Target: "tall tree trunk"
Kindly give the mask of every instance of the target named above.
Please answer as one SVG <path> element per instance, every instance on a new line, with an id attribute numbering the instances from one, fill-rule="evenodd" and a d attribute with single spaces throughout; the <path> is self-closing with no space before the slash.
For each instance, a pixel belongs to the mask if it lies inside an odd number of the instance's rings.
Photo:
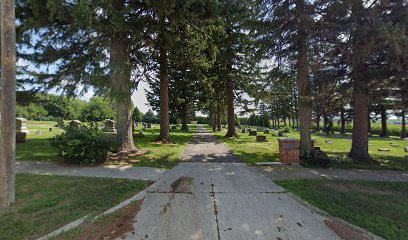
<path id="1" fill-rule="evenodd" d="M 297 79 L 299 95 L 299 110 L 300 132 L 300 147 L 302 154 L 306 154 L 312 150 L 311 132 L 312 110 L 311 92 L 311 88 L 309 80 L 308 67 L 308 53 L 307 42 L 307 32 L 305 28 L 305 20 L 303 19 L 305 14 L 304 4 L 304 0 L 296 0 L 296 17 L 298 20 L 298 36 L 297 40 L 298 54 Z"/>
<path id="2" fill-rule="evenodd" d="M 351 17 L 353 22 L 356 26 L 352 31 L 352 50 L 353 52 L 351 57 L 352 67 L 352 73 L 351 77 L 353 82 L 353 101 L 354 119 L 353 123 L 352 146 L 349 155 L 353 160 L 363 162 L 371 162 L 372 160 L 368 152 L 369 114 L 368 102 L 367 85 L 364 74 L 365 74 L 367 67 L 364 61 L 366 53 L 363 51 L 365 42 L 364 36 L 360 36 L 361 33 L 358 28 L 362 13 L 364 9 L 362 5 L 361 1 L 352 1 L 352 8 Z"/>
<path id="3" fill-rule="evenodd" d="M 130 75 L 131 71 L 129 47 L 130 43 L 128 39 L 128 32 L 116 32 L 114 31 L 111 37 L 111 53 L 110 57 L 111 77 L 112 94 L 116 102 L 117 118 L 117 142 L 120 152 L 133 152 L 138 151 L 133 141 L 132 106 L 131 94 L 132 94 Z M 124 0 L 116 0 L 112 3 L 115 10 L 120 11 L 124 8 Z"/>
<path id="4" fill-rule="evenodd" d="M 181 130 L 183 131 L 187 131 L 188 126 L 187 123 L 187 108 L 185 105 L 182 109 L 182 114 L 181 118 L 182 124 Z"/>
<path id="5" fill-rule="evenodd" d="M 235 122 L 234 103 L 234 85 L 233 80 L 228 77 L 227 84 L 227 108 L 228 116 L 227 114 L 228 120 L 228 130 L 225 136 L 228 137 L 232 137 L 236 136 Z"/>
<path id="6" fill-rule="evenodd" d="M 340 124 L 341 122 L 340 132 L 341 134 L 345 134 L 346 133 L 345 126 L 345 121 L 344 108 L 341 108 L 340 113 Z"/>
<path id="7" fill-rule="evenodd" d="M 320 123 L 321 117 L 322 116 L 318 115 L 316 117 L 316 131 L 320 131 Z"/>
<path id="8" fill-rule="evenodd" d="M 137 151 L 133 138 L 132 109 L 132 103 L 131 96 L 132 92 L 130 75 L 131 71 L 130 66 L 130 56 L 128 50 L 129 41 L 128 41 L 126 32 L 122 32 L 118 33 L 114 33 L 111 40 L 111 55 L 110 59 L 111 69 L 111 84 L 114 98 L 116 102 L 117 118 L 117 143 L 121 152 L 132 152 Z"/>
<path id="9" fill-rule="evenodd" d="M 169 99 L 168 90 L 169 86 L 168 79 L 168 66 L 167 51 L 164 47 L 160 47 L 159 51 L 160 51 L 159 61 L 160 67 L 160 134 L 156 140 L 157 141 L 161 141 L 164 143 L 172 143 L 170 136 L 169 131 Z"/>
<path id="10" fill-rule="evenodd" d="M 15 126 L 16 104 L 16 62 L 15 39 L 15 0 L 2 0 L 1 3 L 1 83 L 1 106 L 0 135 L 0 209 L 6 208 L 15 202 L 15 144 L 16 130 Z"/>
<path id="11" fill-rule="evenodd" d="M 222 129 L 221 123 L 222 119 L 222 115 L 220 103 L 218 103 L 217 108 L 217 131 L 221 131 Z"/>
<path id="12" fill-rule="evenodd" d="M 213 117 L 212 122 L 212 126 L 213 132 L 216 132 L 217 122 L 217 114 L 214 114 Z"/>
<path id="13" fill-rule="evenodd" d="M 402 125 L 401 134 L 401 138 L 407 138 L 408 136 L 406 128 L 406 123 L 405 110 L 402 110 L 401 115 L 402 113 Z"/>
<path id="14" fill-rule="evenodd" d="M 329 134 L 329 120 L 328 116 L 324 114 L 323 117 L 323 131 L 327 134 Z"/>
<path id="15" fill-rule="evenodd" d="M 380 137 L 388 137 L 387 122 L 387 116 L 386 109 L 382 104 L 381 106 L 381 132 Z"/>

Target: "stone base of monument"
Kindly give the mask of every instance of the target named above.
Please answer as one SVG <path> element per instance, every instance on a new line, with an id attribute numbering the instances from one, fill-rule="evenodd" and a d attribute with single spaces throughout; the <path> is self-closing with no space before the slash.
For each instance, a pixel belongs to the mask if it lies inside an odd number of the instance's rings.
<path id="1" fill-rule="evenodd" d="M 17 132 L 16 135 L 16 143 L 27 143 L 27 132 Z"/>
<path id="2" fill-rule="evenodd" d="M 244 127 L 242 130 L 241 128 L 241 133 L 246 133 L 246 129 Z"/>
<path id="3" fill-rule="evenodd" d="M 102 141 L 107 142 L 116 142 L 117 136 L 117 134 L 115 133 L 111 133 L 105 132 L 103 133 L 102 134 Z"/>
<path id="4" fill-rule="evenodd" d="M 284 163 L 285 164 L 299 164 L 300 160 L 300 142 L 298 139 L 284 138 L 278 138 L 279 148 L 280 158 L 280 162 Z"/>
<path id="5" fill-rule="evenodd" d="M 256 141 L 259 142 L 267 142 L 266 136 L 262 135 L 258 135 L 260 136 L 256 136 Z"/>
<path id="6" fill-rule="evenodd" d="M 257 131 L 249 131 L 249 136 L 257 136 Z"/>

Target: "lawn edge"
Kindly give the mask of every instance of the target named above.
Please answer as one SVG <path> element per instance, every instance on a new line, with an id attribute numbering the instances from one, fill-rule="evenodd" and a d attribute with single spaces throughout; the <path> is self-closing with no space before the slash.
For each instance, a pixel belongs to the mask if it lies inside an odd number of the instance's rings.
<path id="1" fill-rule="evenodd" d="M 318 214 L 331 220 L 339 221 L 341 223 L 355 230 L 356 231 L 361 233 L 370 239 L 377 240 L 385 240 L 385 239 L 370 232 L 369 231 L 358 226 L 348 222 L 345 220 L 331 215 L 325 211 L 319 208 L 312 205 L 308 202 L 300 197 L 288 191 L 286 193 L 297 201 L 302 205 L 312 211 L 317 213 Z"/>
<path id="2" fill-rule="evenodd" d="M 144 199 L 146 195 L 148 189 L 154 187 L 167 172 L 166 172 L 154 183 L 145 189 L 136 194 L 130 198 L 126 200 L 125 200 L 113 207 L 90 219 L 93 221 L 110 214 L 115 212 L 120 209 L 129 205 L 134 202 Z M 89 215 L 87 215 L 70 223 L 42 237 L 35 239 L 38 240 L 47 240 L 56 237 L 61 234 L 63 233 L 74 229 L 80 225 L 84 222 L 89 218 Z"/>
<path id="3" fill-rule="evenodd" d="M 335 220 L 365 235 L 369 238 L 375 240 L 385 240 L 385 239 L 374 234 L 365 229 L 362 228 L 358 226 L 348 222 L 340 218 L 331 215 L 325 211 L 319 208 L 314 206 L 305 200 L 284 188 L 278 184 L 262 171 L 260 171 L 257 167 L 253 167 L 255 170 L 259 172 L 267 178 L 272 182 L 280 187 L 285 190 L 286 195 L 287 194 L 298 202 L 304 207 L 322 216 L 331 220 Z M 301 180 L 303 179 L 299 179 L 297 180 Z"/>

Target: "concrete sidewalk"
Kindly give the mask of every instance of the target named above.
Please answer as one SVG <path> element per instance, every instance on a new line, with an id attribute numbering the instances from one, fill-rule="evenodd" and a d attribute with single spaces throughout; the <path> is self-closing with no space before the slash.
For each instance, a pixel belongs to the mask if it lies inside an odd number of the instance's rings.
<path id="1" fill-rule="evenodd" d="M 286 191 L 274 183 L 257 169 L 249 167 L 245 164 L 238 162 L 236 157 L 210 133 L 203 133 L 201 129 L 189 144 L 183 157 L 183 162 L 171 170 L 147 190 L 146 196 L 139 212 L 135 217 L 133 226 L 134 230 L 126 235 L 125 239 L 184 240 L 184 239 L 235 240 L 261 239 L 270 240 L 298 239 L 323 240 L 335 240 L 340 238 L 325 222 L 326 218 L 292 198 Z"/>
<path id="2" fill-rule="evenodd" d="M 118 178 L 139 180 L 156 181 L 162 177 L 166 172 L 167 170 L 163 169 L 143 167 L 124 166 L 118 165 L 106 165 L 91 167 L 65 166 L 60 165 L 56 163 L 48 162 L 17 161 L 16 165 L 16 169 L 17 173 L 41 174 L 48 175 L 74 176 L 93 177 Z"/>
<path id="3" fill-rule="evenodd" d="M 270 166 L 258 167 L 258 169 L 268 176 L 270 179 L 275 180 L 303 179 L 318 179 L 325 178 L 323 179 L 352 180 L 360 180 L 383 181 L 395 181 L 408 182 L 408 171 L 375 170 L 369 170 L 347 169 L 314 169 L 306 168 L 299 166 L 294 165 L 292 166 Z"/>

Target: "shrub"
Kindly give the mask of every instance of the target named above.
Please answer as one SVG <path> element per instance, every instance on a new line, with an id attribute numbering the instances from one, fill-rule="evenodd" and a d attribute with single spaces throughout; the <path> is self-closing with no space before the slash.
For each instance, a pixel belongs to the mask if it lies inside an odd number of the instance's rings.
<path id="1" fill-rule="evenodd" d="M 303 164 L 310 165 L 318 166 L 326 168 L 328 167 L 330 163 L 330 159 L 328 155 L 324 152 L 323 151 L 318 149 L 315 149 L 310 152 L 304 153 L 301 154 L 301 159 Z"/>
<path id="2" fill-rule="evenodd" d="M 91 123 L 89 126 L 85 125 L 77 126 L 70 124 L 63 125 L 64 133 L 58 135 L 51 139 L 51 145 L 54 149 L 57 156 L 68 162 L 80 164 L 90 165 L 106 161 L 111 144 L 102 140 L 102 132 L 100 131 L 95 123 Z"/>
<path id="3" fill-rule="evenodd" d="M 279 132 L 287 133 L 291 132 L 291 128 L 287 126 L 283 126 L 285 127 L 280 127 L 279 130 Z"/>

